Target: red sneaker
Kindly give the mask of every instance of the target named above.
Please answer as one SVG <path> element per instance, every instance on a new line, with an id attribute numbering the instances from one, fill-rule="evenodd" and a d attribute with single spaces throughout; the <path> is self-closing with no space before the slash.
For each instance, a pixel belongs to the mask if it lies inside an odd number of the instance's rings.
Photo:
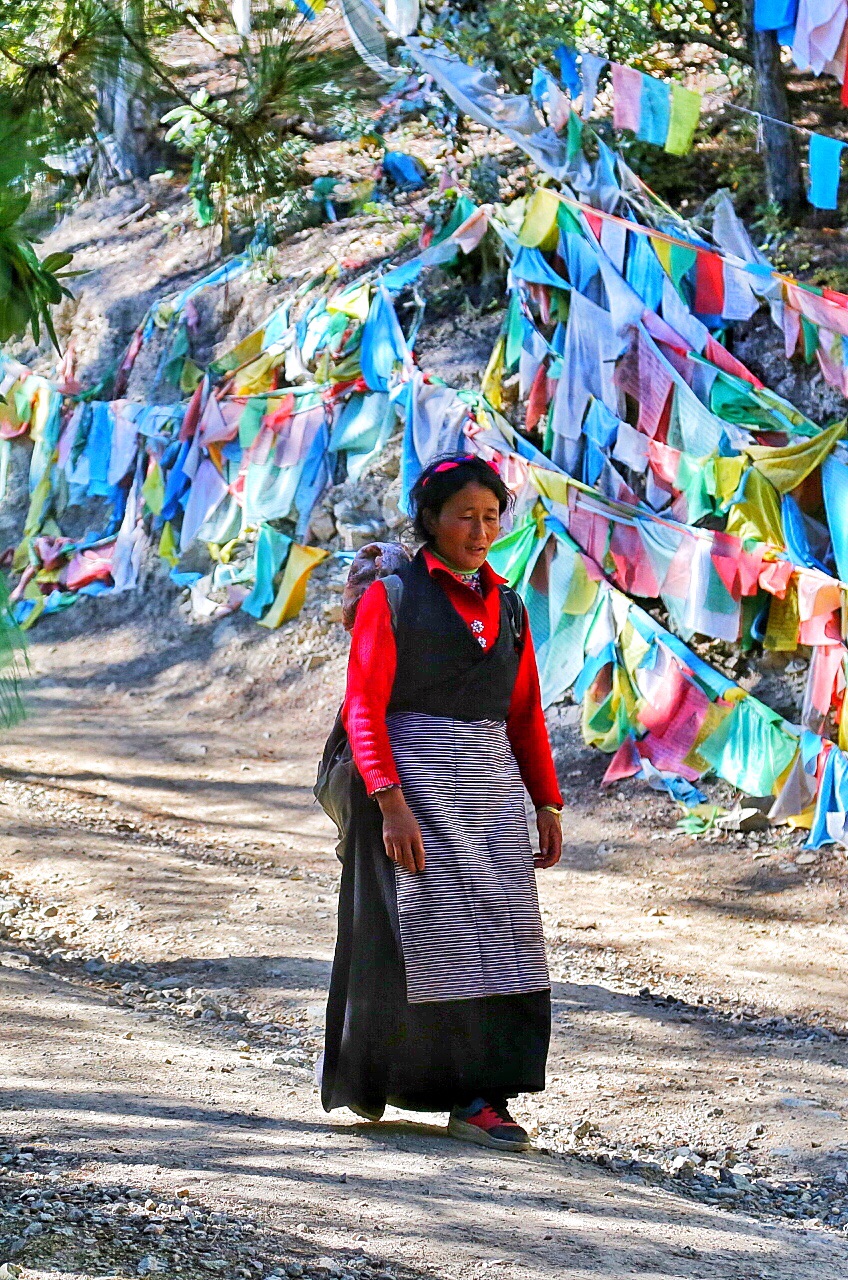
<path id="1" fill-rule="evenodd" d="M 458 1139 L 501 1150 L 518 1152 L 528 1150 L 531 1144 L 527 1132 L 516 1123 L 505 1106 L 492 1105 L 483 1099 L 477 1099 L 469 1106 L 464 1108 L 454 1107 L 451 1113 L 448 1126 L 449 1134 Z"/>

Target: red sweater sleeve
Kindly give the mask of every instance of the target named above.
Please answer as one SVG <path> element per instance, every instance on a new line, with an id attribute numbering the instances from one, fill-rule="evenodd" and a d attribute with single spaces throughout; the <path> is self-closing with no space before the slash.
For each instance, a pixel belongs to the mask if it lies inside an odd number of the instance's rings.
<path id="1" fill-rule="evenodd" d="M 536 808 L 545 805 L 563 806 L 551 751 L 548 731 L 542 706 L 538 674 L 526 608 L 524 614 L 524 639 L 518 673 L 506 722 L 507 734 L 525 786 Z"/>
<path id="2" fill-rule="evenodd" d="M 383 584 L 378 580 L 367 589 L 358 605 L 353 631 L 348 665 L 346 695 L 342 713 L 356 765 L 364 781 L 368 795 L 387 786 L 400 785 L 386 725 L 386 716 L 396 672 L 396 646 L 388 600 Z"/>

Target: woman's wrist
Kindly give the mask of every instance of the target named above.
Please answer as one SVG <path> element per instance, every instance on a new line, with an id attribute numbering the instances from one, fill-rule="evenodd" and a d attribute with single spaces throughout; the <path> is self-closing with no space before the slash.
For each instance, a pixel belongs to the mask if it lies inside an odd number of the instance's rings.
<path id="1" fill-rule="evenodd" d="M 544 804 L 536 807 L 536 813 L 549 812 L 559 818 L 562 813 L 562 806 L 558 806 L 551 804 Z"/>
<path id="2" fill-rule="evenodd" d="M 404 802 L 403 792 L 399 784 L 393 784 L 379 789 L 372 794 L 372 798 L 376 800 L 382 811 L 395 808 Z"/>

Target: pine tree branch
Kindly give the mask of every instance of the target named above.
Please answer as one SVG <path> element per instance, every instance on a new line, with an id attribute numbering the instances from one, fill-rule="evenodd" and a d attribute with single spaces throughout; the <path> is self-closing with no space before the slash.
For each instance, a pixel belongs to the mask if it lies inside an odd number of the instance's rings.
<path id="1" fill-rule="evenodd" d="M 701 45 L 712 49 L 747 66 L 753 66 L 753 57 L 745 47 L 733 44 L 729 41 L 702 31 L 670 31 L 664 28 L 660 34 L 660 38 L 663 43 L 667 43 L 679 51 L 688 45 Z"/>

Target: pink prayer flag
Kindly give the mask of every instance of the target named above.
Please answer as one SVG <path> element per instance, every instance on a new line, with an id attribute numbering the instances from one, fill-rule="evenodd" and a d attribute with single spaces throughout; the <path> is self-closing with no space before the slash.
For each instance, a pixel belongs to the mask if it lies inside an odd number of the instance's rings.
<path id="1" fill-rule="evenodd" d="M 848 337 L 848 310 L 842 306 L 784 279 L 783 284 L 785 307 L 784 316 L 787 309 L 794 309 L 813 323 Z"/>
<path id="2" fill-rule="evenodd" d="M 759 576 L 762 570 L 764 553 L 764 547 L 754 551 L 741 551 L 739 557 L 739 578 L 741 593 L 744 597 L 752 596 L 757 594 L 759 583 Z"/>
<path id="3" fill-rule="evenodd" d="M 104 546 L 77 552 L 60 575 L 60 582 L 67 591 L 76 591 L 95 581 L 106 581 L 111 577 L 112 563 L 115 547 L 114 542 Z"/>
<path id="4" fill-rule="evenodd" d="M 814 646 L 830 646 L 840 642 L 841 638 L 838 615 L 834 613 L 829 615 L 818 615 L 800 623 L 799 630 L 799 644 Z"/>
<path id="5" fill-rule="evenodd" d="M 783 560 L 766 563 L 759 575 L 759 584 L 764 590 L 780 599 L 784 599 L 795 567 L 791 562 Z"/>
<path id="6" fill-rule="evenodd" d="M 602 785 L 607 785 L 620 780 L 634 776 L 641 768 L 641 758 L 634 737 L 628 736 L 621 744 L 613 756 L 602 780 Z"/>
<path id="7" fill-rule="evenodd" d="M 196 388 L 189 402 L 179 433 L 179 439 L 183 442 L 192 438 L 199 422 L 206 400 L 209 395 L 210 385 L 209 377 L 205 375 Z"/>
<path id="8" fill-rule="evenodd" d="M 295 408 L 295 396 L 290 393 L 283 397 L 274 411 L 265 415 L 262 420 L 262 426 L 270 428 L 274 433 L 279 433 L 289 421 Z"/>
<path id="9" fill-rule="evenodd" d="M 598 565 L 602 565 L 606 554 L 611 521 L 596 513 L 586 510 L 582 505 L 576 505 L 570 512 L 569 523 L 569 533 L 578 544 Z"/>
<path id="10" fill-rule="evenodd" d="M 802 623 L 816 616 L 827 615 L 841 608 L 841 591 L 838 583 L 819 574 L 801 569 L 798 573 L 797 589 L 798 595 L 799 616 Z"/>
<path id="11" fill-rule="evenodd" d="M 672 661 L 664 674 L 664 679 L 654 687 L 651 701 L 643 706 L 639 714 L 640 723 L 649 730 L 664 737 L 672 737 L 677 740 L 681 756 L 686 755 L 692 746 L 709 704 L 708 696 L 689 680 L 678 665 Z"/>
<path id="12" fill-rule="evenodd" d="M 228 422 L 223 415 L 221 404 L 214 396 L 210 396 L 203 413 L 200 424 L 199 438 L 201 445 L 206 446 L 213 443 L 221 443 L 233 440 L 238 435 L 238 416 L 232 415 L 232 421 Z"/>
<path id="13" fill-rule="evenodd" d="M 688 599 L 692 585 L 692 564 L 696 554 L 696 536 L 685 531 L 672 558 L 662 586 L 663 594 L 682 600 Z"/>
<path id="14" fill-rule="evenodd" d="M 641 115 L 642 77 L 640 72 L 632 68 L 612 62 L 612 77 L 614 96 L 613 122 L 616 129 L 629 129 L 636 133 L 640 127 Z"/>
<path id="15" fill-rule="evenodd" d="M 680 465 L 681 452 L 657 440 L 651 440 L 649 447 L 649 464 L 656 478 L 671 487 L 675 488 Z"/>
<path id="16" fill-rule="evenodd" d="M 704 347 L 703 356 L 725 372 L 738 377 L 758 389 L 763 388 L 764 384 L 721 344 L 710 334 Z"/>
<path id="17" fill-rule="evenodd" d="M 614 580 L 619 587 L 629 594 L 646 598 L 655 598 L 659 593 L 659 585 L 641 539 L 637 528 L 617 522 L 613 527 L 610 545 L 610 554 L 615 565 Z"/>
<path id="18" fill-rule="evenodd" d="M 820 732 L 834 699 L 835 685 L 840 694 L 844 688 L 843 664 L 846 653 L 844 645 L 836 643 L 818 645 L 813 652 L 802 710 L 802 722 L 816 732 Z"/>
<path id="19" fill-rule="evenodd" d="M 614 376 L 616 385 L 638 403 L 639 408 L 638 429 L 649 437 L 654 437 L 657 433 L 673 383 L 672 375 L 659 356 L 639 335 L 619 361 Z"/>
<path id="20" fill-rule="evenodd" d="M 684 763 L 684 758 L 687 753 L 678 741 L 668 736 L 658 737 L 650 731 L 638 743 L 640 754 L 660 770 L 674 773 L 691 782 L 695 781 L 702 775 L 699 771 Z"/>

